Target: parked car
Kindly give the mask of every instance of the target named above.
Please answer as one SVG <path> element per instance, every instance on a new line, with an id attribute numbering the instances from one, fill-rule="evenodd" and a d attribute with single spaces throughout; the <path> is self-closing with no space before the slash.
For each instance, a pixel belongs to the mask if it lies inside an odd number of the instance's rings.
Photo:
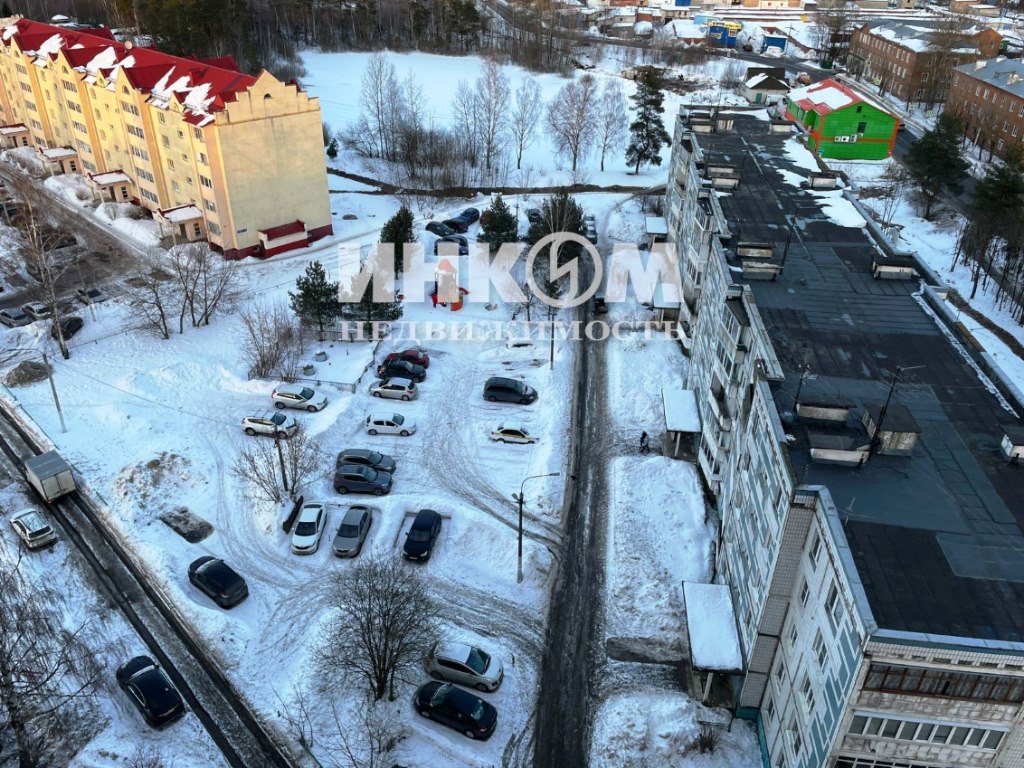
<path id="1" fill-rule="evenodd" d="M 33 320 L 20 308 L 12 307 L 0 310 L 0 324 L 10 328 L 22 327 L 30 324 Z"/>
<path id="2" fill-rule="evenodd" d="M 249 593 L 245 579 L 219 558 L 204 555 L 191 563 L 188 570 L 189 581 L 222 608 L 229 609 L 241 603 L 248 597 Z"/>
<path id="3" fill-rule="evenodd" d="M 21 540 L 28 550 L 37 550 L 56 543 L 57 535 L 52 526 L 45 520 L 40 512 L 34 509 L 24 509 L 12 515 L 10 522 L 15 533 Z"/>
<path id="4" fill-rule="evenodd" d="M 542 211 L 537 208 L 531 208 L 526 210 L 526 215 L 528 220 L 531 224 L 540 222 L 542 218 Z"/>
<path id="5" fill-rule="evenodd" d="M 598 235 L 595 221 L 593 215 L 589 215 L 584 218 L 584 224 L 585 236 L 590 243 L 596 245 L 598 241 Z"/>
<path id="6" fill-rule="evenodd" d="M 108 297 L 103 292 L 96 288 L 77 288 L 76 295 L 81 302 L 87 305 L 101 303 L 107 301 Z"/>
<path id="7" fill-rule="evenodd" d="M 396 377 L 406 379 L 418 383 L 423 382 L 426 378 L 427 374 L 426 369 L 422 366 L 414 364 L 404 360 L 385 360 L 377 369 L 377 375 L 382 378 L 387 378 Z"/>
<path id="8" fill-rule="evenodd" d="M 809 85 L 813 82 L 808 72 L 800 72 L 795 78 L 795 82 L 800 85 Z"/>
<path id="9" fill-rule="evenodd" d="M 347 449 L 339 452 L 335 465 L 350 464 L 356 464 L 366 466 L 392 474 L 396 471 L 396 462 L 392 457 L 375 451 L 364 449 Z"/>
<path id="10" fill-rule="evenodd" d="M 247 435 L 253 436 L 259 434 L 272 436 L 276 438 L 288 438 L 295 434 L 298 429 L 298 424 L 294 418 L 280 413 L 276 413 L 268 410 L 256 413 L 251 416 L 242 419 L 242 428 Z"/>
<path id="11" fill-rule="evenodd" d="M 333 483 L 335 491 L 342 494 L 351 492 L 358 493 L 367 493 L 379 496 L 389 494 L 392 488 L 393 479 L 391 474 L 365 466 L 344 464 L 336 466 Z"/>
<path id="12" fill-rule="evenodd" d="M 272 401 L 279 410 L 287 407 L 304 409 L 310 412 L 316 412 L 326 407 L 328 401 L 326 395 L 311 388 L 295 384 L 279 384 L 272 392 Z"/>
<path id="13" fill-rule="evenodd" d="M 373 521 L 373 512 L 380 514 L 380 510 L 374 507 L 362 505 L 353 505 L 348 508 L 335 536 L 333 543 L 334 554 L 339 557 L 355 557 L 359 555 Z"/>
<path id="14" fill-rule="evenodd" d="M 378 380 L 369 386 L 369 391 L 372 396 L 380 398 L 397 399 L 408 401 L 418 398 L 418 389 L 415 383 L 405 378 L 397 377 Z"/>
<path id="15" fill-rule="evenodd" d="M 469 222 L 459 217 L 452 217 L 454 218 L 447 219 L 442 222 L 443 226 L 449 227 L 449 228 L 458 233 L 464 233 L 468 230 Z"/>
<path id="16" fill-rule="evenodd" d="M 29 302 L 21 307 L 23 312 L 34 321 L 48 319 L 52 318 L 53 314 L 52 310 L 48 305 L 41 302 Z"/>
<path id="17" fill-rule="evenodd" d="M 488 379 L 485 383 L 483 393 L 485 399 L 492 402 L 498 401 L 509 402 L 514 402 L 522 404 L 531 404 L 539 397 L 536 390 L 523 382 L 519 380 L 496 376 Z"/>
<path id="18" fill-rule="evenodd" d="M 593 304 L 593 310 L 595 314 L 604 314 L 608 312 L 608 308 L 606 303 L 605 294 L 601 293 L 595 293 L 592 300 Z"/>
<path id="19" fill-rule="evenodd" d="M 480 211 L 476 208 L 471 207 L 466 209 L 460 214 L 458 218 L 465 220 L 471 225 L 476 223 L 480 218 Z"/>
<path id="20" fill-rule="evenodd" d="M 365 422 L 365 429 L 370 435 L 387 434 L 395 434 L 405 437 L 415 433 L 417 428 L 415 422 L 398 413 L 375 413 L 367 416 Z"/>
<path id="21" fill-rule="evenodd" d="M 502 424 L 498 426 L 490 432 L 490 438 L 495 441 L 505 443 L 530 444 L 537 443 L 539 439 L 535 436 L 530 434 L 525 428 L 517 426 L 511 426 Z"/>
<path id="22" fill-rule="evenodd" d="M 146 720 L 151 726 L 159 728 L 169 724 L 183 715 L 185 711 L 184 704 L 181 697 L 161 668 L 148 656 L 138 656 L 128 661 L 116 671 L 117 684 L 124 690 Z"/>
<path id="23" fill-rule="evenodd" d="M 427 673 L 436 680 L 444 680 L 475 688 L 484 692 L 494 692 L 503 682 L 503 666 L 500 661 L 481 649 L 461 642 L 444 642 L 438 641 L 433 644 L 424 659 L 424 666 Z"/>
<path id="24" fill-rule="evenodd" d="M 66 316 L 61 319 L 59 324 L 60 328 L 60 333 L 65 341 L 71 339 L 81 330 L 84 325 L 83 318 L 76 316 Z M 58 340 L 58 324 L 54 322 L 51 326 L 50 336 L 55 340 Z"/>
<path id="25" fill-rule="evenodd" d="M 453 236 L 442 238 L 435 241 L 433 251 L 434 255 L 455 255 L 456 253 L 460 256 L 466 256 L 469 252 L 468 242 L 463 239 L 457 239 Z"/>
<path id="26" fill-rule="evenodd" d="M 450 227 L 442 223 L 434 221 L 430 221 L 425 227 L 425 230 L 440 237 L 448 237 L 456 232 Z"/>
<path id="27" fill-rule="evenodd" d="M 440 534 L 442 519 L 439 513 L 430 509 L 421 509 L 417 513 L 407 534 L 403 549 L 403 554 L 406 559 L 425 562 L 430 559 L 435 542 Z"/>
<path id="28" fill-rule="evenodd" d="M 296 519 L 291 538 L 291 551 L 296 554 L 313 554 L 318 550 L 327 518 L 327 510 L 324 504 L 316 502 L 311 502 L 303 505 Z"/>
<path id="29" fill-rule="evenodd" d="M 413 347 L 397 352 L 386 355 L 385 362 L 397 359 L 404 360 L 413 364 L 422 366 L 424 368 L 429 368 L 430 362 L 429 354 L 424 349 L 417 347 Z"/>
<path id="30" fill-rule="evenodd" d="M 497 720 L 497 708 L 473 694 L 449 684 L 434 681 L 427 683 L 419 688 L 414 697 L 414 705 L 421 716 L 438 722 L 462 733 L 471 739 L 488 740 L 494 732 Z"/>

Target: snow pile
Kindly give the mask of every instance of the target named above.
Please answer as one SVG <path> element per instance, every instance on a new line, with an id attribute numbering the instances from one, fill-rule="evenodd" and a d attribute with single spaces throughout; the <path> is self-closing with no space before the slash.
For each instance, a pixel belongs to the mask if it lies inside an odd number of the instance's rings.
<path id="1" fill-rule="evenodd" d="M 603 703 L 596 723 L 591 749 L 591 768 L 640 768 L 645 765 L 665 768 L 759 768 L 760 756 L 753 727 L 744 721 L 733 721 L 731 730 L 718 729 L 718 742 L 713 752 L 701 754 L 696 743 L 701 730 L 700 721 L 706 712 L 709 719 L 717 722 L 717 717 L 682 693 L 666 691 L 629 692 L 613 696 Z"/>
<path id="2" fill-rule="evenodd" d="M 814 192 L 815 197 L 822 201 L 822 209 L 824 213 L 831 221 L 840 226 L 859 228 L 866 226 L 866 222 L 851 201 L 844 197 L 841 189 L 836 191 Z"/>
<path id="3" fill-rule="evenodd" d="M 820 170 L 819 165 L 815 156 L 798 138 L 794 137 L 786 141 L 784 150 L 788 159 L 798 167 L 807 169 L 816 172 Z"/>

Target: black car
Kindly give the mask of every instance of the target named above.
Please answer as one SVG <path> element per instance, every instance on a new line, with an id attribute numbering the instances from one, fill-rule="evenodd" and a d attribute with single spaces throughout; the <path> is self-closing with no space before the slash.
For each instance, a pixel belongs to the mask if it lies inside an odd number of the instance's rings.
<path id="1" fill-rule="evenodd" d="M 364 449 L 347 449 L 340 452 L 337 457 L 336 466 L 341 466 L 347 464 L 365 466 L 392 474 L 396 471 L 396 462 L 392 457 L 375 451 Z"/>
<path id="2" fill-rule="evenodd" d="M 535 208 L 527 209 L 526 214 L 528 220 L 531 224 L 540 222 L 542 218 L 542 213 L 540 209 Z"/>
<path id="3" fill-rule="evenodd" d="M 488 740 L 495 730 L 497 719 L 497 711 L 494 706 L 467 691 L 450 684 L 432 681 L 420 687 L 414 697 L 414 705 L 421 716 L 436 721 L 462 733 L 471 739 Z"/>
<path id="4" fill-rule="evenodd" d="M 441 238 L 434 242 L 434 255 L 438 255 L 442 248 L 447 253 L 453 253 L 457 250 L 459 256 L 466 256 L 469 252 L 468 244 L 464 238 L 457 238 L 457 236 L 452 236 Z M 443 247 L 443 244 L 449 244 L 450 247 Z"/>
<path id="5" fill-rule="evenodd" d="M 395 377 L 408 379 L 418 383 L 423 382 L 426 378 L 426 369 L 422 366 L 414 364 L 404 360 L 390 360 L 383 363 L 377 370 L 377 375 L 382 379 Z"/>
<path id="6" fill-rule="evenodd" d="M 116 677 L 118 684 L 128 695 L 145 719 L 151 726 L 159 728 L 169 724 L 183 715 L 185 711 L 184 704 L 180 695 L 165 674 L 153 660 L 146 656 L 137 656 L 126 663 L 117 670 Z"/>
<path id="7" fill-rule="evenodd" d="M 595 314 L 604 314 L 608 312 L 608 309 L 604 293 L 596 293 L 593 297 L 593 310 Z"/>
<path id="8" fill-rule="evenodd" d="M 84 324 L 83 318 L 76 316 L 70 316 L 60 319 L 60 332 L 65 341 L 69 340 L 81 330 Z M 54 340 L 58 340 L 58 327 L 55 322 L 51 327 L 50 335 Z"/>
<path id="9" fill-rule="evenodd" d="M 434 221 L 430 221 L 425 227 L 425 230 L 440 237 L 446 237 L 456 233 L 451 227 L 449 227 L 442 223 Z"/>
<path id="10" fill-rule="evenodd" d="M 406 559 L 422 561 L 429 560 L 435 542 L 440 533 L 442 519 L 439 513 L 430 509 L 421 509 L 416 515 L 406 538 L 403 548 L 403 554 Z"/>
<path id="11" fill-rule="evenodd" d="M 392 474 L 361 465 L 340 464 L 336 465 L 333 483 L 335 491 L 342 493 L 368 493 L 379 496 L 390 493 L 393 481 Z"/>
<path id="12" fill-rule="evenodd" d="M 466 221 L 471 225 L 480 220 L 480 211 L 475 208 L 467 208 L 457 217 Z"/>
<path id="13" fill-rule="evenodd" d="M 244 601 L 249 595 L 246 580 L 220 559 L 208 555 L 195 560 L 189 567 L 188 572 L 189 581 L 208 596 L 222 608 L 229 609 Z"/>
<path id="14" fill-rule="evenodd" d="M 459 217 L 443 220 L 442 225 L 448 227 L 458 233 L 465 233 L 469 227 L 469 222 Z"/>
<path id="15" fill-rule="evenodd" d="M 499 401 L 523 404 L 531 404 L 539 397 L 536 390 L 520 380 L 501 377 L 491 377 L 485 383 L 483 394 L 484 398 L 491 402 Z"/>

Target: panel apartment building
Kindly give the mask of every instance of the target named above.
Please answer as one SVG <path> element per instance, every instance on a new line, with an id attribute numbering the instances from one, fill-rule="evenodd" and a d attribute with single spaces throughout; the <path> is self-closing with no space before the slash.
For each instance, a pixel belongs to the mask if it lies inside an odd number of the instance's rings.
<path id="1" fill-rule="evenodd" d="M 332 234 L 319 104 L 293 83 L 284 84 L 265 71 L 254 77 L 239 72 L 230 57 L 207 61 L 171 56 L 152 49 L 116 42 L 107 29 L 72 30 L 18 18 L 5 20 L 0 40 L 0 145 L 34 147 L 52 172 L 83 173 L 98 200 L 133 201 L 151 212 L 163 231 L 178 240 L 205 240 L 228 257 L 268 256 Z"/>
<path id="2" fill-rule="evenodd" d="M 854 31 L 851 38 L 847 62 L 850 73 L 861 76 L 876 83 L 883 93 L 891 94 L 903 102 L 945 103 L 948 94 L 953 68 L 974 60 L 996 57 L 1003 37 L 993 29 L 974 23 L 969 23 L 955 34 L 942 26 L 948 22 L 877 20 L 864 24 Z"/>
<path id="3" fill-rule="evenodd" d="M 811 173 L 792 160 L 790 126 L 748 115 L 682 113 L 676 122 L 666 208 L 669 236 L 680 254 L 684 297 L 680 318 L 691 358 L 688 387 L 696 393 L 701 423 L 695 460 L 722 519 L 714 578 L 732 588 L 745 672 L 733 680 L 738 714 L 758 720 L 766 766 L 777 768 L 947 768 L 954 766 L 1023 768 L 1024 758 L 1024 470 L 1008 459 L 1024 439 L 1019 394 L 969 346 L 960 342 L 939 290 L 916 279 L 916 261 L 901 254 L 883 253 L 847 213 L 834 222 L 828 212 L 845 204 L 815 189 L 835 183 L 827 174 Z"/>

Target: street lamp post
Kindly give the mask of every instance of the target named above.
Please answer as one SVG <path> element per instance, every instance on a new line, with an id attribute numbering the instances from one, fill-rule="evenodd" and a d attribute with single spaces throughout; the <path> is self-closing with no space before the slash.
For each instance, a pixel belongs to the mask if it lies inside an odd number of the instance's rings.
<path id="1" fill-rule="evenodd" d="M 525 484 L 528 480 L 547 477 L 556 477 L 561 475 L 558 471 L 551 473 L 541 474 L 526 477 L 523 481 L 518 495 L 513 493 L 512 498 L 518 502 L 518 546 L 517 569 L 517 583 L 522 583 L 523 579 L 523 530 L 524 488 Z"/>

